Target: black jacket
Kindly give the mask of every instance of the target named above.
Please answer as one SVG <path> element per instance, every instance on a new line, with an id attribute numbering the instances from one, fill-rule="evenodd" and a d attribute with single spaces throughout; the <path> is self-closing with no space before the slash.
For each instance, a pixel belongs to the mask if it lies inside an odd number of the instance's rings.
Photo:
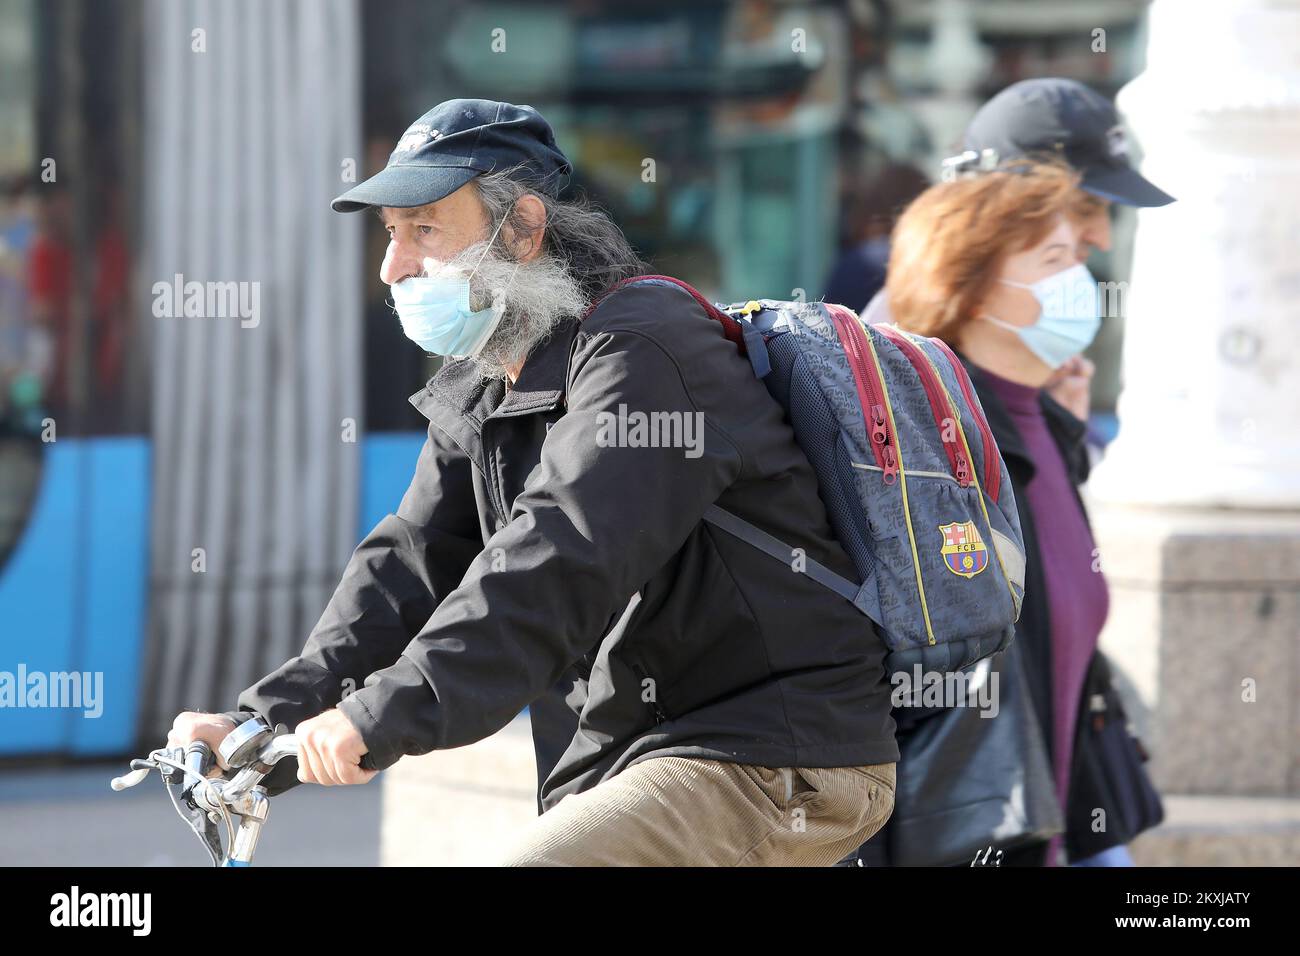
<path id="1" fill-rule="evenodd" d="M 859 611 L 802 574 L 700 520 L 714 501 L 846 576 L 855 569 L 832 535 L 812 470 L 777 405 L 715 321 L 677 288 L 634 284 L 607 297 L 581 322 L 567 321 L 529 357 L 514 388 L 484 383 L 469 362 L 449 362 L 411 401 L 430 421 L 428 437 L 404 500 L 360 544 L 302 653 L 240 695 L 239 710 L 292 726 L 336 704 L 358 728 L 378 769 L 406 755 L 468 744 L 490 735 L 530 705 L 543 810 L 653 755 L 680 755 L 773 766 L 849 766 L 897 761 L 882 644 Z M 673 426 L 679 447 L 635 447 L 637 422 Z M 293 785 L 295 769 L 289 763 L 269 781 L 272 792 Z"/>
<path id="2" fill-rule="evenodd" d="M 1022 649 L 1022 657 L 1044 741 L 1051 753 L 1053 746 L 1052 667 L 1049 608 L 1041 562 L 1038 536 L 1026 489 L 1037 469 L 1029 457 L 1020 434 L 1001 400 L 991 386 L 985 372 L 962 357 L 1008 470 L 1016 500 L 1026 552 L 1025 596 L 1016 628 L 1015 639 Z M 1039 399 L 1048 429 L 1062 457 L 1080 509 L 1086 513 L 1077 489 L 1087 478 L 1090 467 L 1085 441 L 1086 423 L 1056 401 L 1044 390 Z"/>
<path id="3" fill-rule="evenodd" d="M 1021 649 L 1034 707 L 1053 767 L 1057 764 L 1053 735 L 1051 621 L 1040 556 L 1039 540 L 1025 489 L 1036 469 L 1011 418 L 983 370 L 963 358 L 1009 472 L 1016 498 L 1026 552 L 1025 596 L 1015 638 Z M 1092 656 L 1078 705 L 1065 812 L 1067 823 L 1066 842 L 1075 858 L 1128 842 L 1136 834 L 1125 832 L 1121 824 L 1124 815 L 1107 806 L 1108 829 L 1100 834 L 1091 830 L 1091 813 L 1070 813 L 1071 807 L 1084 801 L 1090 809 L 1097 801 L 1097 794 L 1108 789 L 1101 781 L 1091 780 L 1097 763 L 1088 759 L 1088 748 L 1097 746 L 1092 735 L 1087 734 L 1089 698 L 1109 685 L 1109 670 L 1104 655 L 1097 649 Z M 1086 423 L 1043 391 L 1039 398 L 1047 427 L 1062 457 L 1085 523 L 1089 519 L 1078 489 L 1087 479 L 1091 467 L 1086 445 Z M 1028 862 L 1046 849 L 1020 851 L 1021 860 Z"/>

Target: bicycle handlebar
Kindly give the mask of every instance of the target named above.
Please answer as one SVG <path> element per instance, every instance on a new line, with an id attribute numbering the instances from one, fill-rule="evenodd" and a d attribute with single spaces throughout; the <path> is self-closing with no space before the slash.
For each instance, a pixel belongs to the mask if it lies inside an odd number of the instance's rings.
<path id="1" fill-rule="evenodd" d="M 213 765 L 213 752 L 205 742 L 195 741 L 183 747 L 154 749 L 145 759 L 132 759 L 130 772 L 109 781 L 114 792 L 140 784 L 153 769 L 161 772 L 176 811 L 202 841 L 216 866 L 249 866 L 270 804 L 265 789 L 258 786 L 280 760 L 299 754 L 298 739 L 281 724 L 274 730 L 257 714 L 229 732 L 219 746 L 221 764 L 235 771 L 232 777 L 208 777 Z M 372 756 L 365 754 L 359 764 L 362 769 L 375 771 Z M 233 818 L 240 820 L 237 833 Z M 223 847 L 222 832 L 226 834 Z"/>
<path id="2" fill-rule="evenodd" d="M 206 789 L 215 790 L 224 803 L 230 803 L 259 783 L 281 759 L 299 754 L 296 735 L 286 733 L 273 736 L 259 747 L 254 758 L 228 781 L 221 778 L 212 779 L 205 776 L 212 766 L 213 754 L 207 744 L 198 740 L 183 748 L 167 748 L 153 751 L 146 760 L 132 760 L 132 770 L 127 774 L 112 778 L 110 785 L 115 792 L 135 786 L 144 780 L 152 770 L 184 774 L 190 781 L 185 789 L 196 787 L 201 783 L 206 784 Z"/>
<path id="3" fill-rule="evenodd" d="M 152 768 L 135 769 L 127 774 L 113 778 L 110 782 L 111 788 L 115 791 L 120 791 L 136 785 L 144 780 L 148 775 Z"/>

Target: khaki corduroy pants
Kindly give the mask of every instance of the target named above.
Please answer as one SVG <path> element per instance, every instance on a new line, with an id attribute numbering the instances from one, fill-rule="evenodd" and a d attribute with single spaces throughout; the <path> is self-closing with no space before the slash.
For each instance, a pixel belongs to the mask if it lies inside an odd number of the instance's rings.
<path id="1" fill-rule="evenodd" d="M 860 845 L 884 825 L 894 807 L 895 763 L 843 768 L 772 768 L 685 757 L 660 757 L 639 762 L 586 792 L 568 795 L 533 823 L 504 861 L 513 866 L 831 866 Z"/>

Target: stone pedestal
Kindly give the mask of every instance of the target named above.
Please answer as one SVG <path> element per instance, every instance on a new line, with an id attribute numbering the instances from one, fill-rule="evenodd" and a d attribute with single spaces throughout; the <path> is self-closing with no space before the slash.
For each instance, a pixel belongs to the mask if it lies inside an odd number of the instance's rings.
<path id="1" fill-rule="evenodd" d="M 1136 862 L 1148 865 L 1300 865 L 1300 643 L 1300 514 L 1289 512 L 1184 511 L 1093 505 L 1092 514 L 1102 567 L 1110 585 L 1111 612 L 1100 643 L 1112 661 L 1127 710 L 1152 757 L 1149 770 L 1166 803 L 1165 825 L 1140 837 L 1132 847 Z"/>
<path id="2" fill-rule="evenodd" d="M 1121 672 L 1131 715 L 1152 754 L 1152 773 L 1161 789 L 1170 793 L 1275 796 L 1300 796 L 1300 609 L 1300 513 L 1188 512 L 1093 506 L 1093 518 L 1102 565 L 1111 589 L 1111 611 L 1101 644 Z"/>
<path id="3" fill-rule="evenodd" d="M 1296 866 L 1300 860 L 1300 800 L 1279 798 L 1203 797 L 1174 795 L 1164 797 L 1166 819 L 1163 825 L 1138 837 L 1129 848 L 1138 866 Z"/>
<path id="4" fill-rule="evenodd" d="M 536 818 L 536 774 L 529 721 L 523 716 L 492 737 L 467 747 L 403 759 L 384 774 L 380 861 L 385 866 L 496 866 L 529 823 Z"/>

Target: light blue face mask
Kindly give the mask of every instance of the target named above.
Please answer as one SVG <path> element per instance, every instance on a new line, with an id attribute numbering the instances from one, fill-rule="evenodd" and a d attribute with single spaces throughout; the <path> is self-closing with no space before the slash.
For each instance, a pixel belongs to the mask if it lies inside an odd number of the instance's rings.
<path id="1" fill-rule="evenodd" d="M 470 308 L 471 281 L 496 238 L 505 220 L 503 216 L 477 264 L 467 277 L 455 276 L 411 277 L 394 284 L 390 288 L 395 308 L 406 336 L 427 352 L 457 358 L 473 357 L 484 347 L 499 324 L 504 313 L 504 290 L 496 295 L 488 308 L 474 311 Z"/>
<path id="2" fill-rule="evenodd" d="M 1093 341 L 1101 324 L 1097 284 L 1085 264 L 1079 263 L 1030 285 L 999 278 L 1002 283 L 1030 290 L 1040 304 L 1041 314 L 1031 326 L 1016 326 L 989 315 L 981 315 L 983 319 L 1015 332 L 1030 351 L 1053 370 L 1083 351 Z"/>

